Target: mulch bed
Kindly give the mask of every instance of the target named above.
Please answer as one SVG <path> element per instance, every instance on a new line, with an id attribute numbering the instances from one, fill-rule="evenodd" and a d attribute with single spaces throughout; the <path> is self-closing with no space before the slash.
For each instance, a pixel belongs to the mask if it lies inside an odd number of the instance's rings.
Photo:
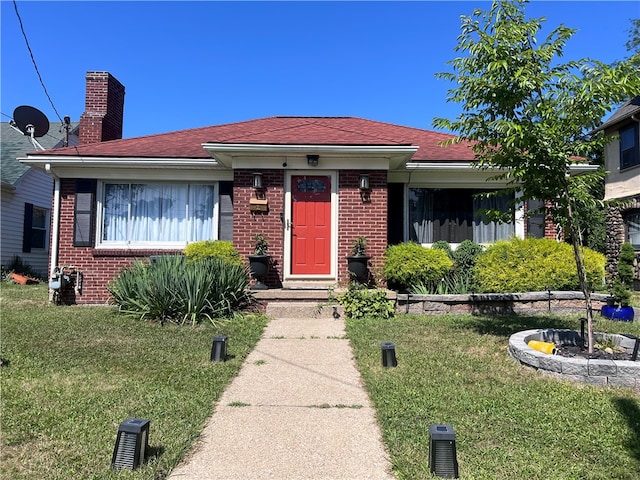
<path id="1" fill-rule="evenodd" d="M 618 360 L 626 360 L 631 361 L 632 356 L 632 352 L 617 352 L 609 353 L 594 347 L 594 351 L 591 355 L 586 348 L 580 348 L 579 346 L 567 345 L 557 347 L 556 354 L 565 357 L 575 357 L 589 359 Z"/>

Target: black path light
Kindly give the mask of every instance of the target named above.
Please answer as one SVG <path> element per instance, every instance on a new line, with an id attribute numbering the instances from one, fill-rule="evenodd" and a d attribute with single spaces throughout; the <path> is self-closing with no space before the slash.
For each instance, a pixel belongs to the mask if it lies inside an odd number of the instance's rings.
<path id="1" fill-rule="evenodd" d="M 227 349 L 228 337 L 223 335 L 216 335 L 213 340 L 211 352 L 210 361 L 220 362 L 221 360 L 222 362 L 226 361 L 227 353 Z"/>
<path id="2" fill-rule="evenodd" d="M 429 458 L 429 472 L 443 478 L 458 478 L 458 465 L 456 451 L 455 433 L 451 425 L 430 425 Z"/>
<path id="3" fill-rule="evenodd" d="M 397 367 L 397 361 L 396 356 L 395 347 L 394 343 L 390 342 L 384 342 L 381 344 L 382 362 L 383 367 Z"/>
<path id="4" fill-rule="evenodd" d="M 148 445 L 148 441 L 150 421 L 145 419 L 128 418 L 120 424 L 112 457 L 112 468 L 117 469 L 128 469 L 133 470 L 144 462 Z"/>

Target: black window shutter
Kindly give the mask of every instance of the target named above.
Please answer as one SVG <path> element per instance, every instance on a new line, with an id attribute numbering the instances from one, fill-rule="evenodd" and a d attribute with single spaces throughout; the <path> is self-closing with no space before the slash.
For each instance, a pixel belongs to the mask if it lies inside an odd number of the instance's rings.
<path id="1" fill-rule="evenodd" d="M 25 203 L 24 215 L 23 234 L 23 240 L 22 251 L 27 253 L 31 252 L 32 244 L 32 234 L 33 212 L 33 204 L 29 203 Z"/>
<path id="2" fill-rule="evenodd" d="M 233 241 L 233 182 L 221 181 L 219 184 L 219 226 L 218 239 L 222 240 Z"/>
<path id="3" fill-rule="evenodd" d="M 74 231 L 73 242 L 74 246 L 92 246 L 93 242 L 95 221 L 95 210 L 96 180 L 84 180 L 76 180 L 76 188 L 74 214 Z"/>

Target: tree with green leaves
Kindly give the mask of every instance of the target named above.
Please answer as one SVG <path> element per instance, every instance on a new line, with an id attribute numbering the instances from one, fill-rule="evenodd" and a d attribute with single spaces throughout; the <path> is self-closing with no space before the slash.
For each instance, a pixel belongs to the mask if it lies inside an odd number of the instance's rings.
<path id="1" fill-rule="evenodd" d="M 593 352 L 593 320 L 590 290 L 583 264 L 582 243 L 574 213 L 577 205 L 597 201 L 588 191 L 604 174 L 603 169 L 575 178 L 570 177 L 572 166 L 594 157 L 610 139 L 605 138 L 602 132 L 591 134 L 615 105 L 639 93 L 640 87 L 636 54 L 627 60 L 610 65 L 591 59 L 560 62 L 565 46 L 575 31 L 563 25 L 554 29 L 541 41 L 536 37 L 541 34 L 544 18 L 527 18 L 524 0 L 495 0 L 488 11 L 477 10 L 470 16 L 463 16 L 456 51 L 463 54 L 449 62 L 454 72 L 440 73 L 438 77 L 455 83 L 455 87 L 449 90 L 447 100 L 460 103 L 463 112 L 454 119 L 435 118 L 434 125 L 458 134 L 454 141 L 471 141 L 478 168 L 495 172 L 491 179 L 505 182 L 509 191 L 518 193 L 518 201 L 525 202 L 531 199 L 546 200 L 548 216 L 563 228 L 571 240 L 588 319 L 589 351 Z"/>

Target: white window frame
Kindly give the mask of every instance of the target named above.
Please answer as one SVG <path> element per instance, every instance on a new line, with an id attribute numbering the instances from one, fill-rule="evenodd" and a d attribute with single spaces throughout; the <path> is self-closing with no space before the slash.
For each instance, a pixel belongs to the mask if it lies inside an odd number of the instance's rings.
<path id="1" fill-rule="evenodd" d="M 202 182 L 182 181 L 183 182 L 136 180 L 99 180 L 97 186 L 97 200 L 96 223 L 94 244 L 97 249 L 131 249 L 150 250 L 148 249 L 160 250 L 164 249 L 169 250 L 184 249 L 190 241 L 153 242 L 111 241 L 103 241 L 104 202 L 105 184 L 147 184 L 145 185 L 158 184 L 191 185 L 209 185 L 214 187 L 214 200 L 212 230 L 210 240 L 217 240 L 219 233 L 219 181 Z"/>

